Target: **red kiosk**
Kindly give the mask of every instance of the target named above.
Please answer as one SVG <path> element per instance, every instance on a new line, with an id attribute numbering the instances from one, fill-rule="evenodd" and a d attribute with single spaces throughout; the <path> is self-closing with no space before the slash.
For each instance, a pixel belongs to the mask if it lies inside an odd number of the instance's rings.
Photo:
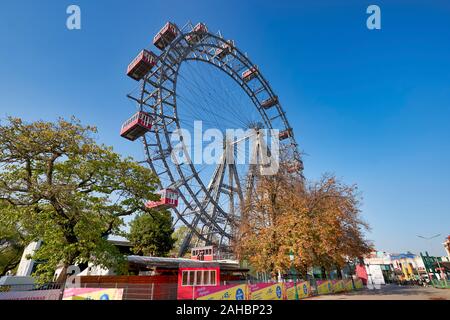
<path id="1" fill-rule="evenodd" d="M 216 286 L 220 284 L 220 264 L 213 262 L 218 258 L 217 249 L 213 246 L 204 246 L 202 247 L 196 247 L 191 250 L 191 258 L 192 262 L 190 265 L 180 266 L 178 276 L 178 299 L 191 299 L 195 298 L 196 287 Z"/>

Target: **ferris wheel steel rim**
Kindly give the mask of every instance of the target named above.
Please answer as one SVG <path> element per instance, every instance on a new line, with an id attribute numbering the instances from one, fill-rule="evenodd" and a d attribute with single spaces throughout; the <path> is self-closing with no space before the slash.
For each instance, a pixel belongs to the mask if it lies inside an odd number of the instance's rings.
<path id="1" fill-rule="evenodd" d="M 226 231 L 227 225 L 231 226 L 236 223 L 236 217 L 229 217 L 227 212 L 216 202 L 191 161 L 187 165 L 192 173 L 187 176 L 179 164 L 175 162 L 171 166 L 168 162 L 173 149 L 169 131 L 175 124 L 175 129 L 182 129 L 179 116 L 177 97 L 177 87 L 180 67 L 184 62 L 195 61 L 211 65 L 225 73 L 238 84 L 250 99 L 258 111 L 267 129 L 273 129 L 272 122 L 276 119 L 281 119 L 283 126 L 280 130 L 290 130 L 291 128 L 279 100 L 270 108 L 276 108 L 277 114 L 271 117 L 261 105 L 264 100 L 260 96 L 265 96 L 265 99 L 277 97 L 267 81 L 263 76 L 261 70 L 257 72 L 256 77 L 246 83 L 239 72 L 253 67 L 254 65 L 247 56 L 240 51 L 234 44 L 224 57 L 220 60 L 216 55 L 217 49 L 223 49 L 223 44 L 228 44 L 224 38 L 209 32 L 204 33 L 202 38 L 198 42 L 191 44 L 186 40 L 189 35 L 198 35 L 193 30 L 192 25 L 187 25 L 191 32 L 184 32 L 180 28 L 176 38 L 161 52 L 154 70 L 149 72 L 141 82 L 140 98 L 128 96 L 140 105 L 141 110 L 148 108 L 157 118 L 154 124 L 155 129 L 143 137 L 144 151 L 147 158 L 146 162 L 155 174 L 160 175 L 165 174 L 169 177 L 170 185 L 165 187 L 162 182 L 158 182 L 159 188 L 170 187 L 180 188 L 184 187 L 187 191 L 191 201 L 182 192 L 178 192 L 185 206 L 183 213 L 177 208 L 173 208 L 178 220 L 190 229 L 190 237 L 194 235 L 203 241 L 208 242 L 208 238 L 196 229 L 198 222 L 202 221 L 203 227 L 207 224 L 220 235 L 220 245 L 224 239 L 231 241 L 234 236 Z M 212 204 L 224 219 L 223 226 L 218 223 L 213 216 L 209 215 L 202 206 L 207 199 L 206 205 Z M 293 132 L 288 137 L 290 143 L 286 144 L 299 159 L 299 155 Z M 200 187 L 199 191 L 195 192 L 188 183 L 194 178 Z M 159 160 L 166 171 L 159 173 L 156 165 Z M 190 222 L 186 217 L 188 208 L 194 215 Z M 201 201 L 198 197 L 200 191 L 207 197 Z M 187 150 L 184 141 L 182 141 L 183 151 Z M 167 110 L 172 110 L 172 114 L 167 114 Z M 150 135 L 154 136 L 152 144 Z M 146 90 L 151 86 L 154 90 Z M 154 103 L 148 104 L 152 99 Z M 237 65 L 238 69 L 234 69 Z"/>

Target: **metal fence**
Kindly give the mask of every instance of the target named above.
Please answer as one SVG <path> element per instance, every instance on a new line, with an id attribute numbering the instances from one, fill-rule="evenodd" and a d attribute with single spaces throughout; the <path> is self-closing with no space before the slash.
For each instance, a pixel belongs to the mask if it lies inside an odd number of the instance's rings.
<path id="1" fill-rule="evenodd" d="M 84 283 L 79 287 L 84 288 L 100 288 L 109 289 L 107 288 L 123 289 L 123 300 L 173 300 L 177 299 L 177 283 L 152 283 L 146 284 L 124 283 Z"/>
<path id="2" fill-rule="evenodd" d="M 432 280 L 432 285 L 436 288 L 450 288 L 450 283 L 445 279 L 441 279 L 443 280 Z"/>
<path id="3" fill-rule="evenodd" d="M 177 300 L 178 286 L 177 282 L 171 283 L 120 283 L 116 282 L 104 283 L 91 283 L 87 282 L 76 287 L 81 288 L 118 289 L 123 289 L 122 300 Z M 18 285 L 0 286 L 0 292 L 25 292 L 44 290 L 60 290 L 60 299 L 62 299 L 65 290 L 64 286 L 59 283 L 49 283 L 41 285 Z M 220 285 L 235 285 L 246 284 L 271 283 L 275 284 L 275 281 L 260 281 L 256 280 L 236 281 L 221 281 Z M 310 296 L 318 296 L 317 284 L 315 279 L 309 279 L 308 281 L 310 285 Z M 298 279 L 297 283 L 306 280 Z"/>
<path id="4" fill-rule="evenodd" d="M 4 285 L 0 285 L 0 292 L 10 292 L 29 291 L 48 290 L 63 289 L 63 285 L 60 283 L 46 283 L 44 284 L 26 284 Z"/>

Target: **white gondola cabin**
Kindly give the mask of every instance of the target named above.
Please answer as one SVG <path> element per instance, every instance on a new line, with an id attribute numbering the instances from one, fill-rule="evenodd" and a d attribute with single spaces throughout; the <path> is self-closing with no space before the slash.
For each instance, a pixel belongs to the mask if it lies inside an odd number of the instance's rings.
<path id="1" fill-rule="evenodd" d="M 167 22 L 163 28 L 156 34 L 153 40 L 153 44 L 158 48 L 161 50 L 164 50 L 168 44 L 169 45 L 176 37 L 178 32 L 175 24 L 170 22 Z"/>
<path id="2" fill-rule="evenodd" d="M 127 69 L 127 75 L 131 78 L 137 81 L 141 80 L 156 64 L 157 56 L 153 52 L 143 49 L 138 55 L 129 65 Z"/>
<path id="3" fill-rule="evenodd" d="M 215 55 L 221 60 L 225 57 L 230 53 L 232 52 L 232 48 L 234 47 L 234 41 L 232 40 L 227 40 L 227 41 L 221 44 L 219 49 L 218 47 L 215 52 Z"/>
<path id="4" fill-rule="evenodd" d="M 281 131 L 279 134 L 279 138 L 280 140 L 284 140 L 292 136 L 292 129 L 286 129 L 288 130 Z"/>
<path id="5" fill-rule="evenodd" d="M 145 204 L 147 208 L 176 208 L 178 205 L 178 199 L 179 195 L 177 190 L 172 189 L 164 189 L 160 191 L 157 193 L 161 196 L 159 201 L 149 201 Z"/>
<path id="6" fill-rule="evenodd" d="M 129 140 L 133 141 L 142 136 L 147 132 L 151 130 L 153 118 L 149 114 L 145 112 L 140 111 L 135 114 L 123 124 L 120 132 L 121 136 Z"/>
<path id="7" fill-rule="evenodd" d="M 258 68 L 256 65 L 246 70 L 242 73 L 242 78 L 244 82 L 248 82 L 257 76 L 258 72 Z"/>
<path id="8" fill-rule="evenodd" d="M 272 97 L 271 97 L 265 100 L 261 103 L 261 107 L 265 109 L 269 109 L 270 108 L 278 103 L 278 97 L 276 96 Z"/>
<path id="9" fill-rule="evenodd" d="M 185 40 L 191 44 L 192 44 L 196 43 L 203 39 L 208 30 L 207 29 L 206 25 L 202 23 L 198 23 L 193 29 L 193 32 L 187 35 Z"/>

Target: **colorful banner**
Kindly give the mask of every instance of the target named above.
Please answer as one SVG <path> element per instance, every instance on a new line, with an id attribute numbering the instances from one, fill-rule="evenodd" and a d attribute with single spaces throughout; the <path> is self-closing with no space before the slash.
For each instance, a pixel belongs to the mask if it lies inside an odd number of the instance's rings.
<path id="1" fill-rule="evenodd" d="M 196 288 L 196 299 L 199 300 L 246 300 L 248 293 L 248 287 L 245 283 L 240 285 L 235 285 L 213 286 L 205 286 Z"/>
<path id="2" fill-rule="evenodd" d="M 353 284 L 352 279 L 345 279 L 344 281 L 344 285 L 345 291 L 351 291 L 355 288 L 353 288 Z"/>
<path id="3" fill-rule="evenodd" d="M 316 281 L 317 285 L 317 292 L 319 295 L 322 294 L 327 294 L 332 293 L 332 285 L 331 281 L 327 280 L 318 280 Z"/>
<path id="4" fill-rule="evenodd" d="M 298 298 L 300 299 L 308 297 L 310 294 L 310 286 L 309 282 L 305 281 L 299 281 L 301 282 L 297 282 L 296 288 L 297 287 Z M 286 282 L 285 285 L 285 295 L 287 300 L 295 300 L 295 287 L 294 282 Z"/>
<path id="5" fill-rule="evenodd" d="M 297 284 L 298 288 L 300 288 L 298 292 L 299 292 L 299 297 L 302 298 L 306 298 L 310 296 L 311 294 L 311 289 L 310 284 L 308 281 L 304 281 Z"/>
<path id="6" fill-rule="evenodd" d="M 60 295 L 61 291 L 59 289 L 57 290 L 47 290 L 25 291 L 14 291 L 2 293 L 0 293 L 0 300 L 59 300 Z"/>
<path id="7" fill-rule="evenodd" d="M 285 290 L 285 296 L 287 300 L 295 300 L 295 286 L 294 282 L 287 282 L 284 284 Z M 297 293 L 298 291 L 298 286 L 297 288 Z"/>
<path id="8" fill-rule="evenodd" d="M 344 292 L 344 284 L 343 280 L 332 280 L 332 289 L 334 293 Z"/>
<path id="9" fill-rule="evenodd" d="M 64 290 L 63 300 L 122 300 L 123 293 L 123 289 L 114 289 L 92 288 L 69 288 Z"/>
<path id="10" fill-rule="evenodd" d="M 249 285 L 250 299 L 253 300 L 282 300 L 284 295 L 283 294 L 283 283 L 261 283 Z"/>
<path id="11" fill-rule="evenodd" d="M 363 288 L 363 284 L 362 280 L 358 278 L 359 279 L 355 279 L 354 281 L 355 287 L 355 289 L 361 289 Z"/>

